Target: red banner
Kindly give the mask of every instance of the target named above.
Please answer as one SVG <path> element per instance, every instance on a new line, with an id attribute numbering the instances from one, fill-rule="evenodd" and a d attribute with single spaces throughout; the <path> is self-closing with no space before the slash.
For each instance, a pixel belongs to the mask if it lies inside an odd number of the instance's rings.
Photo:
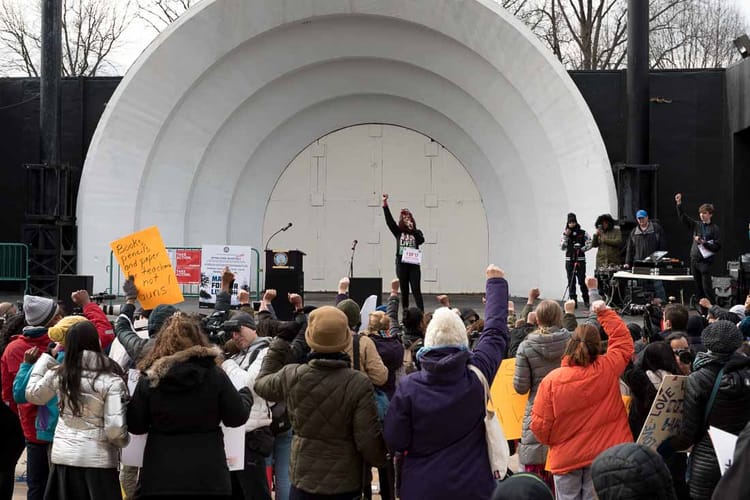
<path id="1" fill-rule="evenodd" d="M 176 262 L 175 271 L 178 283 L 183 284 L 200 284 L 200 278 L 201 256 L 201 250 L 197 249 L 193 249 L 191 250 L 176 250 Z"/>

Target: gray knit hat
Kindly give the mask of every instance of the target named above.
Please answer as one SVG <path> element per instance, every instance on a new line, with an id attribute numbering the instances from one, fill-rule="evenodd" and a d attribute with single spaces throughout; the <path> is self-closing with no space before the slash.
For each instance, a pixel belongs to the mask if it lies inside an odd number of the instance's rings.
<path id="1" fill-rule="evenodd" d="M 30 326 L 46 326 L 54 316 L 57 310 L 57 303 L 52 299 L 38 296 L 24 295 L 23 310 L 25 315 L 26 323 Z"/>
<path id="2" fill-rule="evenodd" d="M 707 349 L 712 352 L 722 354 L 730 354 L 737 350 L 742 345 L 744 338 L 737 326 L 729 321 L 719 320 L 708 325 L 702 332 L 702 342 Z"/>
<path id="3" fill-rule="evenodd" d="M 343 312 L 347 316 L 349 328 L 355 330 L 359 326 L 361 322 L 360 309 L 358 305 L 354 300 L 350 299 L 345 299 L 337 304 L 337 308 Z"/>
<path id="4" fill-rule="evenodd" d="M 591 474 L 594 487 L 599 500 L 677 500 L 669 470 L 660 455 L 648 447 L 634 443 L 624 443 L 610 448 L 600 454 L 593 462 L 591 466 Z"/>

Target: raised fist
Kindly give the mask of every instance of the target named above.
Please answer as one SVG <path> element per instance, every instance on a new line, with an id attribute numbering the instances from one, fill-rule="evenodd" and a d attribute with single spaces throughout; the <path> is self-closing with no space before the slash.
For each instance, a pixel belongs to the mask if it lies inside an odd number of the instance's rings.
<path id="1" fill-rule="evenodd" d="M 34 364 L 38 360 L 41 355 L 41 351 L 38 347 L 34 347 L 25 351 L 23 359 L 24 363 Z"/>
<path id="2" fill-rule="evenodd" d="M 249 302 L 249 298 L 250 296 L 248 291 L 243 289 L 240 289 L 238 293 L 238 300 L 240 304 L 248 304 Z"/>
<path id="3" fill-rule="evenodd" d="M 533 288 L 529 290 L 528 297 L 531 301 L 538 299 L 540 296 L 540 289 L 538 288 Z"/>
<path id="4" fill-rule="evenodd" d="M 486 269 L 486 275 L 487 279 L 496 278 L 503 278 L 504 276 L 504 271 L 498 267 L 493 264 L 490 264 Z"/>
<path id="5" fill-rule="evenodd" d="M 391 294 L 396 295 L 398 295 L 400 287 L 400 280 L 398 279 L 393 279 L 390 284 L 391 286 Z"/>
<path id="6" fill-rule="evenodd" d="M 588 289 L 598 289 L 598 282 L 597 278 L 590 276 L 589 276 L 585 278 L 585 283 Z"/>
<path id="7" fill-rule="evenodd" d="M 138 295 L 138 290 L 134 282 L 135 278 L 131 275 L 123 284 L 123 290 L 128 300 L 135 300 Z"/>
<path id="8" fill-rule="evenodd" d="M 230 270 L 228 266 L 226 266 L 223 271 L 221 279 L 222 285 L 222 289 L 229 291 L 230 288 L 235 279 L 235 275 Z"/>
<path id="9" fill-rule="evenodd" d="M 447 295 L 439 295 L 436 297 L 441 306 L 446 307 L 450 307 L 450 303 L 449 298 Z"/>
<path id="10" fill-rule="evenodd" d="M 277 295 L 277 291 L 274 289 L 268 289 L 264 292 L 263 299 L 265 301 L 270 302 L 274 300 L 275 299 Z"/>
<path id="11" fill-rule="evenodd" d="M 389 196 L 387 193 L 383 193 L 382 196 L 382 202 L 384 206 L 387 205 L 389 197 Z"/>
<path id="12" fill-rule="evenodd" d="M 302 301 L 302 297 L 299 294 L 295 293 L 289 293 L 288 295 L 288 299 L 290 303 L 294 308 L 296 310 L 302 309 L 303 305 Z"/>
<path id="13" fill-rule="evenodd" d="M 90 298 L 87 290 L 79 290 L 71 293 L 71 300 L 76 304 L 83 307 L 90 303 Z"/>
<path id="14" fill-rule="evenodd" d="M 566 313 L 573 314 L 575 313 L 576 305 L 576 301 L 572 300 L 567 300 L 564 304 L 564 312 Z"/>
<path id="15" fill-rule="evenodd" d="M 713 306 L 712 305 L 709 299 L 704 297 L 699 300 L 699 305 L 707 309 L 709 309 Z"/>
<path id="16" fill-rule="evenodd" d="M 593 302 L 591 306 L 591 311 L 595 313 L 598 313 L 603 310 L 608 309 L 605 302 L 602 300 L 598 300 L 594 302 Z"/>
<path id="17" fill-rule="evenodd" d="M 675 201 L 677 205 L 680 205 L 682 202 L 682 195 L 681 193 L 677 193 L 676 195 L 675 193 Z"/>
<path id="18" fill-rule="evenodd" d="M 338 285 L 338 289 L 339 293 L 344 294 L 342 293 L 347 293 L 350 285 L 350 281 L 348 277 L 344 277 L 339 281 Z"/>

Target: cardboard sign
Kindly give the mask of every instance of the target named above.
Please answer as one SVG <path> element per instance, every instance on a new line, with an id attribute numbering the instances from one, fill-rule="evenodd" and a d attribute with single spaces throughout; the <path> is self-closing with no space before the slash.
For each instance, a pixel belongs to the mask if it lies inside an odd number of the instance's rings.
<path id="1" fill-rule="evenodd" d="M 529 396 L 529 393 L 522 395 L 517 393 L 513 386 L 513 378 L 515 370 L 515 358 L 503 360 L 493 381 L 491 388 L 492 401 L 498 406 L 495 410 L 504 432 L 507 439 L 520 439 L 522 432 L 522 423 Z"/>
<path id="2" fill-rule="evenodd" d="M 144 309 L 152 309 L 160 304 L 176 304 L 184 301 L 184 299 L 168 254 L 158 229 L 156 225 L 109 243 L 125 277 L 134 276 L 136 285 L 138 289 L 138 299 Z"/>
<path id="3" fill-rule="evenodd" d="M 664 441 L 678 432 L 683 418 L 683 407 L 685 387 L 687 376 L 668 376 L 663 379 L 637 442 L 654 450 Z"/>
<path id="4" fill-rule="evenodd" d="M 244 425 L 236 428 L 229 428 L 220 423 L 221 429 L 223 433 L 225 453 L 228 467 L 230 471 L 240 470 L 244 470 L 245 429 Z M 130 434 L 130 440 L 129 445 L 122 449 L 121 459 L 121 463 L 128 466 L 139 467 L 143 467 L 143 458 L 148 435 L 147 434 L 139 435 Z M 140 371 L 131 368 L 128 373 L 128 389 L 132 395 L 140 377 Z"/>
<path id="5" fill-rule="evenodd" d="M 200 284 L 201 251 L 194 249 L 180 249 L 175 251 L 175 260 L 176 264 L 175 269 L 176 277 L 179 284 Z"/>
<path id="6" fill-rule="evenodd" d="M 252 248 L 248 246 L 224 245 L 203 245 L 201 253 L 200 288 L 199 303 L 200 307 L 213 307 L 216 302 L 216 296 L 221 290 L 221 278 L 225 267 L 228 267 L 235 276 L 235 283 L 231 293 L 231 303 L 235 306 L 239 304 L 237 296 L 239 289 L 249 289 L 251 281 L 252 261 Z"/>
<path id="7" fill-rule="evenodd" d="M 404 248 L 403 251 L 401 261 L 404 263 L 414 264 L 417 265 L 421 265 L 422 257 L 422 251 L 418 249 L 410 248 Z"/>
<path id="8" fill-rule="evenodd" d="M 722 476 L 731 466 L 733 461 L 736 443 L 739 437 L 715 427 L 710 426 L 708 431 L 715 450 Z"/>

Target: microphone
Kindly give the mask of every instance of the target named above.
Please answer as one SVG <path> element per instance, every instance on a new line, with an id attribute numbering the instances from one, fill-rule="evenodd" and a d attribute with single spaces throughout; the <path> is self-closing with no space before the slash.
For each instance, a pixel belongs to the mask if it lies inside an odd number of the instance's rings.
<path id="1" fill-rule="evenodd" d="M 287 225 L 281 228 L 271 235 L 267 241 L 265 246 L 265 250 L 269 250 L 269 244 L 272 238 L 281 232 L 284 232 L 294 225 L 290 221 Z"/>
<path id="2" fill-rule="evenodd" d="M 293 226 L 292 222 L 289 222 L 285 227 L 280 230 L 282 231 L 286 231 Z"/>
<path id="3" fill-rule="evenodd" d="M 353 245 L 351 249 L 353 250 L 351 251 L 354 251 L 358 243 L 358 240 L 354 239 L 356 240 L 353 240 Z"/>

